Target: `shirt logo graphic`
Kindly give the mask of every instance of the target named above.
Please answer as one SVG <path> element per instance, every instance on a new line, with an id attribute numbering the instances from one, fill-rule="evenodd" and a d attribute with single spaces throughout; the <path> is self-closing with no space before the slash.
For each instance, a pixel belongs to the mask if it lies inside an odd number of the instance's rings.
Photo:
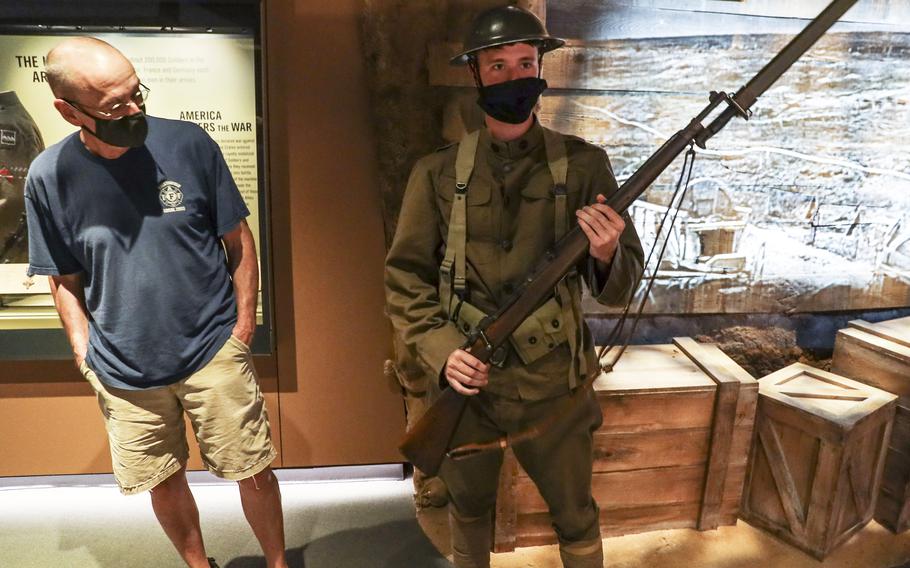
<path id="1" fill-rule="evenodd" d="M 181 185 L 177 182 L 165 180 L 158 186 L 159 192 L 159 199 L 163 207 L 163 213 L 169 213 L 183 211 L 186 209 L 183 205 L 184 195 L 181 189 Z"/>
<path id="2" fill-rule="evenodd" d="M 6 130 L 0 129 L 0 145 L 13 146 L 17 145 L 16 135 L 16 131 L 10 130 Z"/>

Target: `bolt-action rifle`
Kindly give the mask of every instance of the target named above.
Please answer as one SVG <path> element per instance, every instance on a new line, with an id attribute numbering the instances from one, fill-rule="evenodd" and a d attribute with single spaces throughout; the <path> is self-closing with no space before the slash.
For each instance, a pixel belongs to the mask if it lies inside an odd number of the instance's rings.
<path id="1" fill-rule="evenodd" d="M 711 92 L 708 105 L 684 128 L 670 138 L 608 199 L 607 204 L 618 213 L 624 212 L 683 151 L 694 143 L 701 148 L 735 116 L 749 119 L 752 104 L 854 4 L 857 0 L 834 0 L 751 80 L 732 97 L 724 92 Z M 501 346 L 526 318 L 548 298 L 559 281 L 584 258 L 589 244 L 582 230 L 576 225 L 549 250 L 500 309 L 483 320 L 468 338 L 464 348 L 483 362 L 488 362 L 497 348 Z M 464 411 L 467 398 L 448 387 L 405 436 L 399 447 L 402 454 L 421 471 L 430 476 L 436 475 L 449 447 L 452 437 Z M 702 124 L 723 102 L 727 105 L 706 128 Z"/>

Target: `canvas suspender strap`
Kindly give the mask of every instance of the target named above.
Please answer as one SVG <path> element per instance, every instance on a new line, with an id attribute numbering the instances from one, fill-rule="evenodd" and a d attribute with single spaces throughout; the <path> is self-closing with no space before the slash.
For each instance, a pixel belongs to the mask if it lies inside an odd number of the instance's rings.
<path id="1" fill-rule="evenodd" d="M 557 285 L 555 292 L 559 298 L 562 310 L 562 317 L 572 357 L 568 375 L 569 388 L 574 389 L 578 384 L 578 376 L 586 374 L 587 362 L 582 347 L 582 319 L 572 298 L 579 294 L 577 274 L 573 268 Z M 568 160 L 564 139 L 560 133 L 543 128 L 545 146 L 549 168 L 554 181 L 554 195 L 555 199 L 554 214 L 554 243 L 566 234 L 568 224 L 567 181 Z"/>
<path id="2" fill-rule="evenodd" d="M 447 314 L 452 314 L 452 292 L 462 300 L 466 289 L 466 261 L 465 257 L 466 239 L 466 197 L 468 186 L 473 171 L 480 130 L 467 134 L 459 143 L 455 162 L 456 185 L 449 222 L 446 250 L 440 269 L 440 302 Z"/>
<path id="3" fill-rule="evenodd" d="M 466 237 L 466 196 L 469 182 L 473 171 L 480 131 L 474 131 L 465 136 L 459 143 L 455 164 L 456 186 L 449 222 L 445 256 L 440 267 L 440 303 L 454 322 L 458 317 L 458 310 L 453 308 L 453 292 L 462 302 L 466 288 L 466 266 L 465 259 Z M 563 323 L 572 356 L 568 379 L 570 390 L 578 386 L 578 377 L 586 374 L 587 363 L 583 350 L 581 314 L 573 299 L 580 296 L 577 273 L 573 270 L 557 284 L 555 291 L 560 303 Z M 548 167 L 554 180 L 554 236 L 557 241 L 568 231 L 569 217 L 566 186 L 568 167 L 568 158 L 563 136 L 557 132 L 543 128 Z"/>

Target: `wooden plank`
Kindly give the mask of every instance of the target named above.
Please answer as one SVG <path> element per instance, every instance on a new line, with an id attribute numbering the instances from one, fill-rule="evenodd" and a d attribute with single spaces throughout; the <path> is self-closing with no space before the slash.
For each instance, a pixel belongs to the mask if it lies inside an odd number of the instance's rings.
<path id="1" fill-rule="evenodd" d="M 758 382 L 725 354 L 714 344 L 701 344 L 689 337 L 675 337 L 672 342 L 700 369 L 717 384 L 734 384 L 753 383 Z"/>
<path id="2" fill-rule="evenodd" d="M 694 528 L 699 506 L 697 502 L 679 504 L 613 509 L 601 509 L 600 514 L 601 535 L 605 538 L 658 530 L 685 528 Z M 552 528 L 550 516 L 546 513 L 534 513 L 520 516 L 518 520 L 518 546 L 537 546 L 555 543 L 556 538 Z"/>
<path id="3" fill-rule="evenodd" d="M 615 60 L 609 57 L 609 49 L 604 46 L 583 46 L 575 45 L 570 42 L 564 47 L 550 53 L 546 56 L 543 75 L 551 89 L 600 89 L 609 88 L 603 80 L 597 80 L 598 77 L 606 77 L 616 71 Z M 461 42 L 429 42 L 427 63 L 430 86 L 473 87 L 474 81 L 470 71 L 464 66 L 453 66 L 449 64 L 450 59 L 461 52 Z"/>
<path id="4" fill-rule="evenodd" d="M 712 388 L 710 391 L 679 393 L 670 391 L 653 393 L 646 395 L 622 395 L 598 393 L 598 397 L 603 413 L 603 421 L 602 430 L 612 432 L 646 432 L 670 429 L 699 428 L 709 428 L 715 394 Z"/>
<path id="5" fill-rule="evenodd" d="M 871 324 L 862 320 L 852 320 L 847 324 L 851 327 L 910 348 L 910 317 L 903 317 Z"/>
<path id="6" fill-rule="evenodd" d="M 741 386 L 736 416 L 736 425 L 731 448 L 731 464 L 745 465 L 748 461 L 756 419 L 759 395 L 757 382 L 752 384 L 746 384 Z"/>
<path id="7" fill-rule="evenodd" d="M 910 499 L 905 498 L 905 499 L 899 508 L 899 514 L 898 514 L 895 526 L 897 531 L 902 532 L 910 528 Z"/>
<path id="8" fill-rule="evenodd" d="M 803 0 L 797 3 L 777 0 L 736 1 L 720 0 L 562 0 L 551 5 L 550 11 L 571 11 L 591 17 L 597 11 L 609 11 L 613 13 L 626 7 L 647 8 L 658 11 L 662 11 L 664 16 L 678 13 L 732 14 L 755 17 L 771 17 L 777 19 L 812 19 L 829 4 L 828 0 Z M 847 21 L 891 24 L 903 24 L 910 20 L 910 6 L 901 0 L 878 0 L 874 2 L 862 2 L 851 8 L 846 17 Z M 707 31 L 718 29 L 714 27 Z"/>
<path id="9" fill-rule="evenodd" d="M 851 535 L 860 530 L 872 519 L 875 502 L 874 495 L 878 495 L 892 421 L 887 413 L 880 412 L 875 415 L 879 419 L 874 431 L 866 433 L 854 431 L 848 444 L 844 449 L 844 467 L 842 473 L 841 486 L 835 491 L 843 496 L 835 501 L 840 510 L 832 514 L 837 520 L 829 534 L 826 548 L 822 551 L 826 554 L 847 540 Z"/>
<path id="10" fill-rule="evenodd" d="M 502 467 L 500 473 L 493 527 L 494 532 L 493 539 L 493 552 L 505 552 L 514 550 L 516 545 L 518 508 L 515 492 L 515 486 L 518 475 L 519 466 L 512 450 L 508 448 L 504 453 Z"/>
<path id="11" fill-rule="evenodd" d="M 722 502 L 735 423 L 741 381 L 754 382 L 754 380 L 737 365 L 731 365 L 732 361 L 715 346 L 711 345 L 702 346 L 690 338 L 679 337 L 673 339 L 674 344 L 682 351 L 717 384 L 718 388 L 713 415 L 711 439 L 702 505 L 697 526 L 698 530 L 708 530 L 718 527 L 720 508 Z"/>
<path id="12" fill-rule="evenodd" d="M 908 502 L 904 502 L 897 499 L 893 496 L 886 493 L 881 493 L 878 497 L 874 519 L 880 524 L 893 533 L 897 534 L 907 530 L 908 526 L 907 518 L 905 512 L 908 508 Z"/>
<path id="13" fill-rule="evenodd" d="M 910 408 L 899 405 L 896 408 L 896 412 L 894 420 L 890 445 L 897 450 L 910 455 Z"/>
<path id="14" fill-rule="evenodd" d="M 705 467 L 696 465 L 672 468 L 659 468 L 647 470 L 595 473 L 592 479 L 592 492 L 598 502 L 609 508 L 637 507 L 664 504 L 700 502 Z M 514 488 L 520 514 L 548 511 L 546 505 L 533 483 L 527 478 L 518 478 Z"/>
<path id="15" fill-rule="evenodd" d="M 868 486 L 869 482 L 868 478 L 862 477 L 861 469 L 865 469 L 861 463 L 856 459 L 849 460 L 847 474 L 850 491 L 852 495 L 857 513 L 860 517 L 864 517 L 868 513 L 870 517 L 872 512 L 871 508 L 872 501 Z"/>
<path id="16" fill-rule="evenodd" d="M 901 396 L 901 403 L 906 406 L 910 405 L 910 348 L 857 329 L 848 328 L 837 331 L 831 371 Z"/>
<path id="17" fill-rule="evenodd" d="M 712 35 L 722 29 L 725 33 L 750 34 L 796 34 L 828 4 L 826 0 L 816 0 L 796 2 L 764 1 L 668 0 L 561 0 L 550 7 L 551 32 L 577 38 L 594 39 L 608 39 L 613 38 Z M 892 0 L 885 2 L 858 2 L 835 27 L 839 31 L 862 29 L 887 30 L 907 21 L 910 16 L 900 0 Z"/>
<path id="18" fill-rule="evenodd" d="M 881 491 L 890 495 L 896 499 L 902 502 L 907 499 L 910 486 L 910 455 L 896 449 L 892 446 L 888 450 L 886 454 L 884 468 L 881 483 Z"/>
<path id="19" fill-rule="evenodd" d="M 840 464 L 842 460 L 843 452 L 842 447 L 822 440 L 819 450 L 815 476 L 813 481 L 809 506 L 809 519 L 806 542 L 823 543 L 816 548 L 824 548 L 823 544 L 829 539 L 829 535 L 832 531 L 832 517 L 836 514 L 835 499 L 841 472 Z"/>
<path id="20" fill-rule="evenodd" d="M 715 382 L 703 372 L 695 362 L 678 348 L 671 345 L 643 345 L 629 347 L 611 372 L 601 374 L 594 383 L 594 389 L 598 392 L 644 393 L 671 389 L 676 392 L 687 390 L 699 390 L 714 389 Z"/>
<path id="21" fill-rule="evenodd" d="M 638 470 L 653 468 L 702 465 L 707 461 L 710 432 L 707 428 L 689 428 L 637 433 L 612 433 L 601 430 L 594 433 L 594 472 L 604 472 Z"/>
<path id="22" fill-rule="evenodd" d="M 704 491 L 702 498 L 702 505 L 697 526 L 699 530 L 707 530 L 716 528 L 719 523 L 719 516 L 730 459 L 730 452 L 734 430 L 734 424 L 739 393 L 740 381 L 720 383 L 718 387 L 708 462 L 706 472 Z"/>
<path id="23" fill-rule="evenodd" d="M 695 368 L 688 374 L 674 373 L 668 369 L 641 369 L 629 370 L 618 368 L 598 378 L 595 382 L 594 387 L 597 392 L 607 391 L 626 395 L 650 393 L 661 390 L 671 390 L 675 392 L 698 391 L 713 391 L 714 384 Z"/>
<path id="24" fill-rule="evenodd" d="M 788 469 L 788 460 L 784 452 L 779 438 L 772 422 L 767 420 L 760 420 L 758 424 L 759 436 L 764 453 L 771 471 L 778 494 L 791 532 L 795 535 L 800 536 L 804 535 L 806 530 L 804 513 L 804 509 L 793 481 Z"/>
<path id="25" fill-rule="evenodd" d="M 739 507 L 743 499 L 747 484 L 747 475 L 754 430 L 751 426 L 747 428 L 738 428 L 734 434 L 730 453 L 731 457 L 724 492 L 723 503 L 735 503 L 734 514 L 738 513 Z"/>
<path id="26" fill-rule="evenodd" d="M 796 400 L 788 397 L 783 401 L 770 397 L 761 392 L 758 413 L 775 422 L 811 432 L 815 436 L 834 444 L 839 445 L 845 443 L 847 432 L 842 426 L 831 422 L 822 416 L 805 412 L 794 412 L 792 406 L 787 402 Z"/>
<path id="27" fill-rule="evenodd" d="M 864 513 L 864 518 L 868 521 L 874 514 L 875 503 L 874 499 L 880 492 L 886 460 L 889 450 L 889 443 L 894 421 L 892 420 L 886 420 L 882 425 L 882 431 L 881 435 L 874 438 L 880 446 L 875 454 L 875 461 L 872 476 L 873 483 L 870 491 L 872 498 L 868 508 L 868 514 Z"/>

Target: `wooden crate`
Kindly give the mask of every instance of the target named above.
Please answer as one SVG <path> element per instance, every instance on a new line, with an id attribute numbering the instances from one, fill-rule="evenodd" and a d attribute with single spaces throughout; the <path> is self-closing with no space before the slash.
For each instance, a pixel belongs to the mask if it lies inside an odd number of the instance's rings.
<path id="1" fill-rule="evenodd" d="M 752 448 L 742 504 L 741 517 L 751 524 L 767 530 L 820 559 L 864 526 L 872 517 L 876 503 L 897 396 L 846 378 L 797 363 L 760 379 L 755 442 Z"/>
<path id="2" fill-rule="evenodd" d="M 753 428 L 758 388 L 757 382 L 715 346 L 697 343 L 689 338 L 676 338 L 673 345 L 630 346 L 613 372 L 599 376 L 594 386 L 604 414 L 603 426 L 595 433 L 593 492 L 601 510 L 600 518 L 603 537 L 670 528 L 711 529 L 736 522 Z M 546 544 L 557 542 L 546 506 L 533 483 L 521 469 L 511 452 L 507 452 L 500 480 L 495 522 L 494 552 L 511 551 L 516 547 Z"/>
<path id="3" fill-rule="evenodd" d="M 861 320 L 851 321 L 848 328 L 838 331 L 835 343 L 832 371 L 898 395 L 898 404 L 877 506 L 874 516 L 875 520 L 896 534 L 910 528 L 910 316 L 873 324 Z"/>

